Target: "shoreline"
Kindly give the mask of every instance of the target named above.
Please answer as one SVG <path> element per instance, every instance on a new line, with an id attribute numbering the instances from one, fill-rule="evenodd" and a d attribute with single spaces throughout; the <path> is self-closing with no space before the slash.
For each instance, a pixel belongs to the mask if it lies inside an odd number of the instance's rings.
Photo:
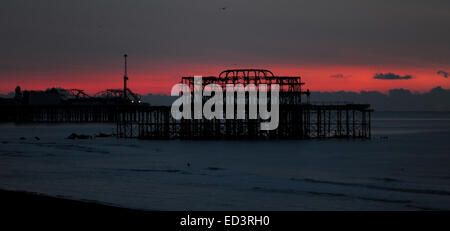
<path id="1" fill-rule="evenodd" d="M 66 217 L 74 215 L 78 218 L 80 217 L 84 218 L 113 217 L 136 217 L 148 216 L 153 212 L 149 211 L 139 210 L 103 204 L 93 201 L 86 201 L 57 197 L 33 192 L 21 191 L 16 191 L 0 189 L 0 207 L 4 214 L 13 217 L 17 216 L 21 217 L 46 218 Z"/>

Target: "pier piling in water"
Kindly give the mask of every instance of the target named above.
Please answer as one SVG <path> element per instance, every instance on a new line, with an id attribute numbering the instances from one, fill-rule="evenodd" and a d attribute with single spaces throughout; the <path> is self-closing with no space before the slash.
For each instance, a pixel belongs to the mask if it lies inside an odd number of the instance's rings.
<path id="1" fill-rule="evenodd" d="M 116 130 L 118 137 L 125 138 L 158 139 L 171 139 L 175 138 L 184 139 L 257 139 L 265 138 L 290 139 L 325 138 L 331 137 L 352 138 L 370 138 L 371 134 L 369 105 L 362 104 L 322 105 L 302 104 L 304 105 L 280 105 L 280 119 L 278 128 L 271 131 L 265 131 L 260 129 L 261 119 L 252 120 L 250 119 L 234 120 L 220 119 L 185 119 L 177 120 L 173 119 L 170 113 L 170 107 L 163 106 L 159 107 L 152 107 L 152 106 L 136 108 L 130 110 L 126 108 L 119 112 L 116 123 Z"/>

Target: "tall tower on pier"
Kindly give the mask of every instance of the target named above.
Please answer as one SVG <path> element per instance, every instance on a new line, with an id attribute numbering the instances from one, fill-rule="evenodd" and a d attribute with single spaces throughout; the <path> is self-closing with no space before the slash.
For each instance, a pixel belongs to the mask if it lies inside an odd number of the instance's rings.
<path id="1" fill-rule="evenodd" d="M 127 54 L 124 54 L 124 78 L 123 95 L 126 100 L 127 98 L 127 83 L 128 79 L 127 72 Z"/>

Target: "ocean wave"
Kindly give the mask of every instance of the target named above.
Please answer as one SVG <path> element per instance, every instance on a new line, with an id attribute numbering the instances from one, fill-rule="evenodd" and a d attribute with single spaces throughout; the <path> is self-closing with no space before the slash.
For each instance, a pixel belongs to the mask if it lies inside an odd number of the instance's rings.
<path id="1" fill-rule="evenodd" d="M 370 197 L 356 196 L 347 194 L 339 193 L 324 192 L 312 191 L 303 191 L 291 189 L 277 189 L 271 188 L 253 187 L 252 190 L 271 193 L 275 193 L 296 194 L 307 194 L 319 196 L 336 197 L 342 197 L 350 199 L 357 199 L 361 200 L 379 202 L 386 203 L 390 203 L 409 204 L 414 202 L 410 200 L 401 200 L 382 198 Z"/>
<path id="2" fill-rule="evenodd" d="M 393 187 L 376 185 L 366 184 L 354 183 L 342 182 L 319 180 L 307 178 L 300 179 L 296 178 L 291 178 L 292 181 L 300 181 L 312 183 L 336 185 L 354 187 L 359 187 L 378 190 L 382 190 L 400 192 L 413 193 L 424 194 L 441 195 L 450 196 L 450 191 L 445 190 L 429 189 L 423 189 L 405 188 Z"/>

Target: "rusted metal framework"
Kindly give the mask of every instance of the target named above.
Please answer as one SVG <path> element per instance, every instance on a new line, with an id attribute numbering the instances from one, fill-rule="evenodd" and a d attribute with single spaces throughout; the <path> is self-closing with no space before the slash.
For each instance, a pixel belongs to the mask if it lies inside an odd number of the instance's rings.
<path id="1" fill-rule="evenodd" d="M 68 90 L 71 95 L 77 99 L 84 99 L 91 98 L 91 96 L 90 96 L 83 91 L 85 90 L 79 89 L 70 89 Z"/>
<path id="2" fill-rule="evenodd" d="M 117 115 L 117 136 L 125 138 L 160 139 L 169 139 L 173 138 L 188 139 L 258 139 L 262 138 L 297 139 L 336 137 L 355 138 L 371 138 L 371 112 L 370 105 L 345 103 L 346 104 L 310 104 L 310 90 L 303 91 L 301 77 L 275 76 L 271 71 L 258 69 L 239 69 L 223 71 L 218 77 L 211 76 L 202 78 L 202 84 L 195 83 L 195 77 L 182 77 L 180 82 L 190 87 L 192 98 L 197 86 L 201 86 L 203 91 L 208 84 L 217 84 L 225 90 L 227 84 L 246 86 L 253 83 L 258 89 L 262 84 L 267 84 L 269 92 L 271 84 L 279 84 L 279 98 L 280 102 L 279 125 L 277 129 L 269 131 L 260 130 L 261 119 L 249 119 L 249 111 L 247 106 L 245 112 L 245 119 L 186 119 L 176 120 L 171 116 L 170 107 L 143 107 L 130 109 L 125 107 Z M 209 97 L 203 95 L 202 102 L 204 103 Z"/>
<path id="3" fill-rule="evenodd" d="M 226 89 L 226 85 L 230 84 L 235 85 L 240 84 L 245 87 L 250 84 L 255 85 L 257 90 L 264 83 L 267 87 L 269 92 L 271 84 L 278 84 L 279 88 L 279 92 L 280 104 L 287 104 L 294 105 L 302 103 L 302 96 L 306 97 L 306 101 L 308 104 L 310 94 L 309 90 L 305 91 L 302 91 L 302 87 L 305 83 L 301 81 L 301 76 L 275 76 L 271 71 L 262 69 L 234 69 L 232 70 L 226 70 L 220 73 L 218 77 L 212 76 L 206 77 L 202 77 L 202 81 L 201 85 L 204 89 L 208 84 L 215 84 L 220 86 L 224 90 Z M 194 77 L 182 77 L 181 83 L 186 84 L 190 88 L 192 92 L 195 90 L 195 81 Z"/>
<path id="4" fill-rule="evenodd" d="M 103 91 L 101 91 L 95 94 L 94 97 L 98 98 L 113 99 L 123 99 L 127 102 L 139 102 L 141 99 L 141 97 L 137 94 L 133 92 L 129 89 L 127 88 L 126 90 L 120 89 L 107 89 Z M 126 92 L 126 94 L 123 93 Z"/>

